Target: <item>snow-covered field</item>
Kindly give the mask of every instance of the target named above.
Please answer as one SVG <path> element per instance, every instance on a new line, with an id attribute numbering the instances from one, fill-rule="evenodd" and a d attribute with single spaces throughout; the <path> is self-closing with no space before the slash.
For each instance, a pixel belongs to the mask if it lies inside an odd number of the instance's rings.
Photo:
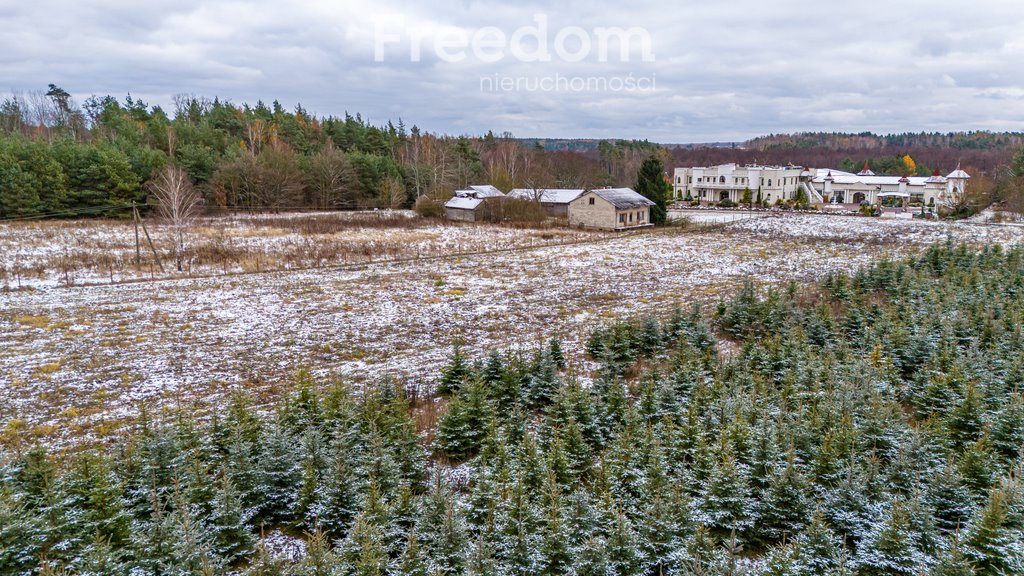
<path id="1" fill-rule="evenodd" d="M 672 221 L 685 220 L 694 224 L 722 224 L 736 222 L 742 220 L 764 217 L 770 213 L 759 211 L 739 211 L 696 209 L 670 209 L 668 212 L 668 219 Z"/>
<path id="2" fill-rule="evenodd" d="M 601 233 L 555 228 L 520 230 L 502 226 L 445 224 L 417 218 L 411 211 L 383 211 L 241 215 L 200 218 L 187 236 L 182 272 L 175 270 L 173 254 L 173 230 L 157 221 L 149 221 L 139 235 L 141 262 L 136 266 L 135 227 L 130 220 L 83 220 L 0 223 L 0 291 L 34 288 L 118 283 L 128 281 L 348 265 L 376 261 L 443 256 L 458 253 L 563 243 L 591 239 Z M 163 267 L 162 271 L 153 257 L 144 232 L 148 231 Z"/>
<path id="3" fill-rule="evenodd" d="M 612 317 L 667 311 L 675 304 L 708 303 L 729 295 L 733 287 L 749 277 L 764 282 L 812 279 L 836 269 L 850 270 L 875 259 L 906 256 L 931 243 L 953 239 L 966 242 L 1016 244 L 1024 238 L 1022 228 L 882 220 L 818 215 L 781 215 L 740 221 L 725 227 L 684 231 L 669 229 L 627 236 L 594 237 L 595 242 L 418 261 L 368 264 L 353 268 L 291 271 L 68 288 L 51 288 L 0 294 L 0 434 L 57 440 L 108 435 L 142 406 L 215 407 L 231 390 L 240 387 L 269 398 L 284 388 L 295 371 L 305 367 L 317 374 L 338 373 L 355 382 L 389 376 L 412 385 L 430 383 L 457 339 L 473 357 L 495 348 L 530 348 L 555 334 L 563 338 L 570 358 L 579 361 L 581 344 L 589 328 Z M 471 235 L 478 232 L 471 226 L 458 228 Z"/>

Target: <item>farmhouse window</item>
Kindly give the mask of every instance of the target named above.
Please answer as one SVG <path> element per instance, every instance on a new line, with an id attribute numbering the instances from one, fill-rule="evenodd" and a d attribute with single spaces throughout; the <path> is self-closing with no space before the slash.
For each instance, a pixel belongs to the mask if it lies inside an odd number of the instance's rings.
<path id="1" fill-rule="evenodd" d="M 595 204 L 595 200 L 592 196 L 590 199 L 589 197 L 589 205 L 593 205 Z"/>

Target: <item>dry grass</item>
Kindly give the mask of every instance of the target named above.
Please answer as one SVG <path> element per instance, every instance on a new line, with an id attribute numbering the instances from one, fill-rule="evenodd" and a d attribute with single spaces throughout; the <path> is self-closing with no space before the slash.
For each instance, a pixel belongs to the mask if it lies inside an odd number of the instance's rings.
<path id="1" fill-rule="evenodd" d="M 141 408 L 202 411 L 221 405 L 237 388 L 247 390 L 260 402 L 270 402 L 292 387 L 291 374 L 305 367 L 319 377 L 340 376 L 356 384 L 389 377 L 411 389 L 431 386 L 455 339 L 465 343 L 474 360 L 491 349 L 523 350 L 556 335 L 562 338 L 569 361 L 587 367 L 580 354 L 588 329 L 609 319 L 665 312 L 675 304 L 713 303 L 748 278 L 775 283 L 807 280 L 837 269 L 850 270 L 870 260 L 907 256 L 932 242 L 945 242 L 947 227 L 910 227 L 906 237 L 892 234 L 892 225 L 861 219 L 794 217 L 738 224 L 730 228 L 620 236 L 602 242 L 334 269 L 19 292 L 0 296 L 0 431 L 34 441 L 38 434 L 52 432 L 47 441 L 78 442 L 105 438 L 132 419 Z M 576 232 L 479 226 L 426 227 L 330 232 L 323 239 L 289 235 L 260 240 L 259 251 L 235 237 L 240 254 L 253 255 L 252 268 L 283 262 L 286 245 L 272 243 L 300 237 L 305 246 L 327 250 L 335 238 L 360 240 L 376 262 L 393 236 L 416 235 L 437 249 L 452 252 L 461 247 L 498 248 L 571 239 Z M 952 227 L 957 240 L 976 244 L 1015 241 L 990 227 L 971 230 Z M 414 404 L 419 428 L 430 430 L 445 407 L 419 398 Z"/>
<path id="2" fill-rule="evenodd" d="M 465 252 L 558 244 L 601 236 L 597 233 L 554 228 L 545 223 L 533 226 L 459 223 L 420 218 L 406 212 L 378 211 L 373 212 L 259 215 L 238 215 L 201 219 L 188 236 L 182 271 L 174 270 L 171 234 L 158 222 L 147 223 L 159 263 L 142 236 L 138 263 L 132 222 L 101 220 L 67 222 L 63 221 L 0 224 L 0 291 L 37 287 L 111 283 L 171 277 L 203 276 L 353 265 L 390 260 L 429 258 Z"/>

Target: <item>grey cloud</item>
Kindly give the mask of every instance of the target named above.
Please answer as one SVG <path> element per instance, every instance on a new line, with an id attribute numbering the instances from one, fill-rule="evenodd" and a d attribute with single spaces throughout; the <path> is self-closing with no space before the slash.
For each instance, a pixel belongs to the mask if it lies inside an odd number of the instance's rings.
<path id="1" fill-rule="evenodd" d="M 238 102 L 277 99 L 289 106 L 299 102 L 320 115 L 358 112 L 378 123 L 398 117 L 432 131 L 463 133 L 507 130 L 521 136 L 632 137 L 675 142 L 748 138 L 762 133 L 807 130 L 1020 129 L 1024 118 L 1024 76 L 1019 72 L 1024 46 L 1016 37 L 1024 16 L 1015 0 L 980 0 L 967 6 L 962 3 L 886 2 L 866 0 L 851 8 L 811 0 L 707 2 L 565 2 L 526 0 L 512 4 L 483 0 L 444 0 L 428 3 L 376 0 L 300 3 L 159 0 L 145 3 L 110 0 L 77 3 L 46 0 L 0 8 L 0 89 L 33 90 L 57 82 L 80 99 L 92 94 L 136 95 L 165 106 L 177 91 L 211 95 Z M 445 62 L 425 42 L 421 62 L 410 61 L 407 44 L 412 30 L 454 27 L 469 33 L 493 25 L 507 33 L 533 24 L 534 14 L 547 15 L 551 37 L 562 27 L 643 27 L 651 33 L 655 61 L 566 62 L 526 63 L 507 57 L 498 62 Z M 610 92 L 481 91 L 481 78 L 555 76 L 656 78 L 656 92 Z M 396 25 L 404 41 L 390 46 L 385 63 L 374 62 L 374 32 L 377 21 Z"/>

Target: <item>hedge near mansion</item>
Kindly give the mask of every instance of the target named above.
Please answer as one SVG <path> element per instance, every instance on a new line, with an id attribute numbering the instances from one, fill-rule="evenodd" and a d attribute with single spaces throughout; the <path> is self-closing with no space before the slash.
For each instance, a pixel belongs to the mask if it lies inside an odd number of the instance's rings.
<path id="1" fill-rule="evenodd" d="M 875 204 L 887 197 L 899 198 L 911 204 L 934 206 L 951 204 L 963 194 L 970 176 L 958 166 L 949 174 L 943 177 L 937 169 L 931 177 L 876 176 L 866 165 L 862 171 L 856 174 L 833 169 L 818 169 L 793 166 L 773 166 L 724 164 L 711 167 L 675 168 L 673 180 L 674 200 L 697 202 L 707 204 L 727 201 L 738 204 L 744 201 L 745 191 L 750 190 L 749 200 L 770 205 L 796 199 L 801 195 L 811 204 Z"/>

